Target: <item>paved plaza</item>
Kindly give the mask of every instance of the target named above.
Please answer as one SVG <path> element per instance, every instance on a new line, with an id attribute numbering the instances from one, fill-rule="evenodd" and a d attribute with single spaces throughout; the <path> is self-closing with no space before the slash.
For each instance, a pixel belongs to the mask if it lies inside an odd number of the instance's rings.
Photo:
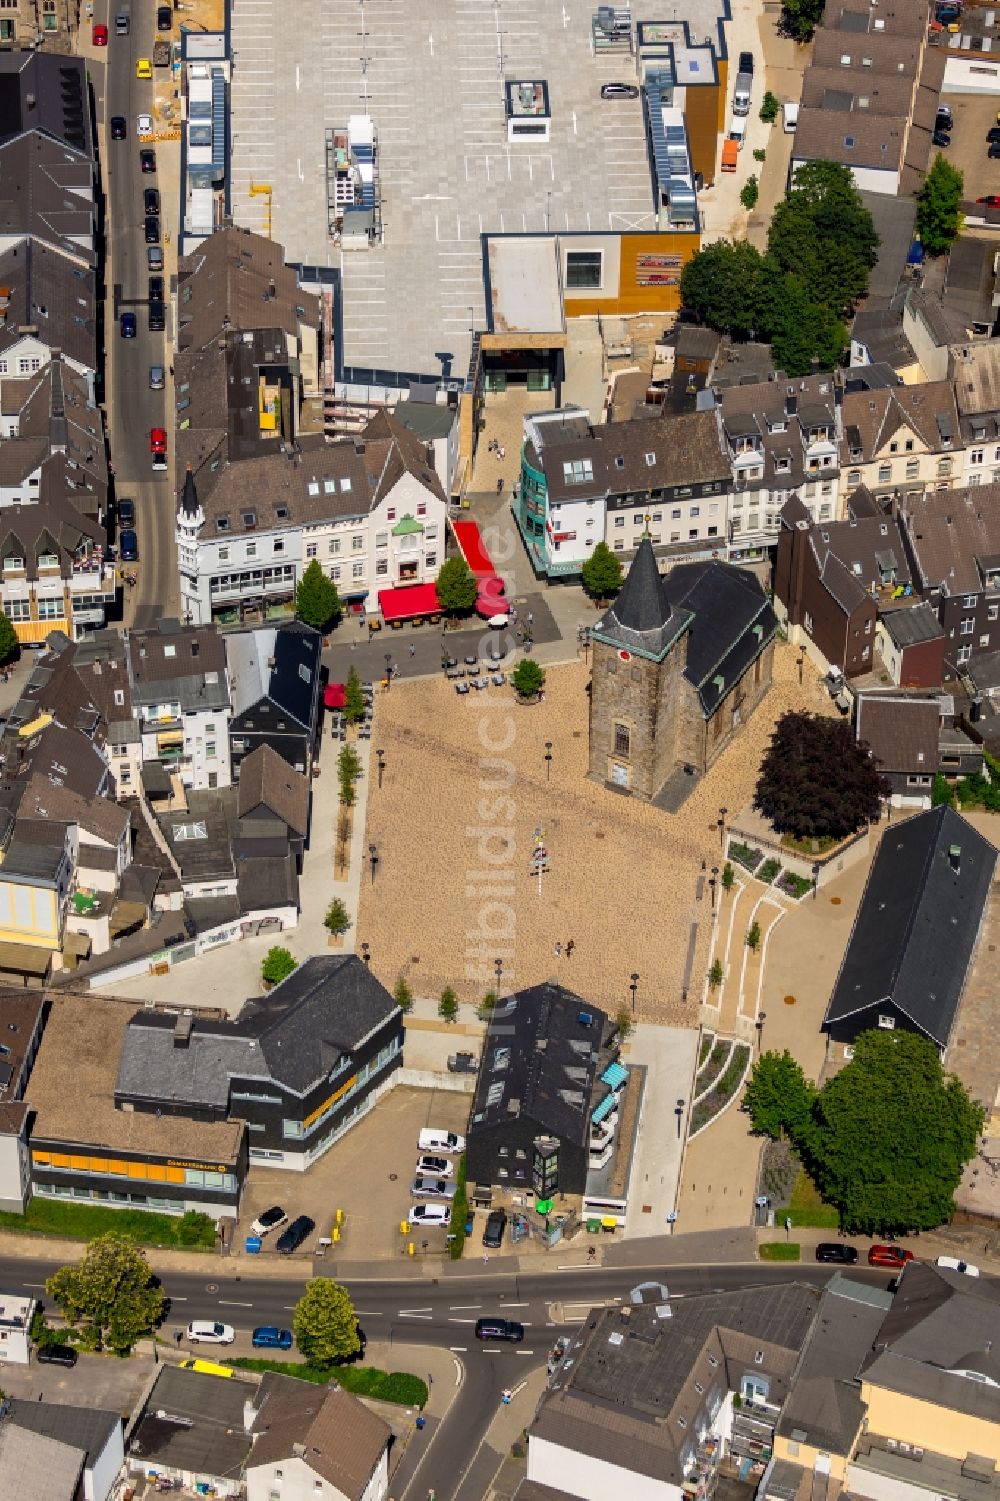
<path id="1" fill-rule="evenodd" d="M 710 910 L 704 871 L 718 861 L 718 808 L 746 803 L 775 718 L 790 708 L 819 707 L 822 690 L 807 666 L 804 686 L 799 686 L 795 652 L 780 643 L 775 656 L 775 682 L 763 705 L 676 816 L 610 793 L 587 778 L 587 669 L 582 662 L 548 670 L 544 703 L 521 707 L 510 689 L 489 689 L 461 700 L 444 680 L 395 683 L 390 693 L 377 695 L 376 736 L 388 765 L 382 789 L 370 788 L 366 841 L 376 843 L 379 856 L 376 881 L 362 880 L 357 936 L 371 944 L 373 968 L 390 988 L 402 973 L 418 995 L 435 997 L 448 984 L 470 1001 L 494 983 L 494 960 L 500 958 L 503 990 L 553 977 L 611 1011 L 630 1001 L 629 975 L 637 972 L 636 1012 L 640 1019 L 695 1026 L 707 964 Z M 540 876 L 529 871 L 533 832 L 540 829 L 551 867 Z M 548 779 L 545 741 L 553 742 Z"/>
<path id="2" fill-rule="evenodd" d="M 601 101 L 600 83 L 632 74 L 628 55 L 591 56 L 591 7 L 543 6 L 532 0 L 423 0 L 419 6 L 388 0 L 299 0 L 294 10 L 297 47 L 283 46 L 290 20 L 286 0 L 239 0 L 232 15 L 232 199 L 235 222 L 266 233 L 268 198 L 250 195 L 251 184 L 272 186 L 272 233 L 291 260 L 341 267 L 343 274 L 343 349 L 345 365 L 438 374 L 447 365 L 462 376 L 468 363 L 471 328 L 485 327 L 482 233 L 652 229 L 652 193 L 640 101 Z M 342 255 L 329 238 L 324 131 L 368 112 L 378 134 L 384 244 Z M 503 81 L 545 80 L 553 116 L 549 141 L 508 145 Z"/>

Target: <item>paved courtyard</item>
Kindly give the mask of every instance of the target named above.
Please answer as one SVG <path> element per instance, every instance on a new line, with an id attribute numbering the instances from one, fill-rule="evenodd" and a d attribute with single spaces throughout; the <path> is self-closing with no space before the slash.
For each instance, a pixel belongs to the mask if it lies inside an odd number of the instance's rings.
<path id="1" fill-rule="evenodd" d="M 707 962 L 710 910 L 704 870 L 718 861 L 717 809 L 746 803 L 775 718 L 791 707 L 819 707 L 822 691 L 808 667 L 800 688 L 794 651 L 779 643 L 773 687 L 762 706 L 676 816 L 613 795 L 587 779 L 587 669 L 582 662 L 548 670 L 544 703 L 519 707 L 511 689 L 493 689 L 461 700 L 444 680 L 395 683 L 390 693 L 377 695 L 376 736 L 389 768 L 382 789 L 370 788 L 366 842 L 375 842 L 379 856 L 376 881 L 362 880 L 357 933 L 371 944 L 373 968 L 390 988 L 402 973 L 418 995 L 435 996 L 448 984 L 470 1000 L 494 984 L 494 961 L 501 958 L 503 990 L 553 977 L 613 1011 L 630 1000 L 629 976 L 637 972 L 636 1012 L 640 1019 L 695 1026 Z M 533 832 L 540 829 L 551 869 L 540 876 L 529 871 Z M 552 741 L 550 776 L 546 776 L 545 741 Z"/>
<path id="2" fill-rule="evenodd" d="M 591 7 L 544 6 L 533 0 L 423 0 L 419 6 L 372 0 L 344 5 L 336 0 L 298 0 L 294 28 L 303 46 L 282 46 L 289 25 L 287 0 L 239 0 L 232 14 L 232 196 L 235 221 L 264 233 L 269 198 L 250 194 L 251 185 L 270 184 L 273 234 L 292 260 L 343 268 L 343 360 L 351 366 L 437 373 L 449 365 L 460 376 L 468 364 L 471 328 L 485 327 L 482 233 L 541 233 L 548 229 L 610 231 L 652 228 L 650 177 L 639 101 L 601 101 L 600 82 L 631 76 L 629 56 L 591 56 Z M 373 250 L 340 254 L 329 238 L 324 131 L 368 112 L 378 134 L 384 244 Z M 550 140 L 507 145 L 504 81 L 545 80 L 553 116 Z"/>

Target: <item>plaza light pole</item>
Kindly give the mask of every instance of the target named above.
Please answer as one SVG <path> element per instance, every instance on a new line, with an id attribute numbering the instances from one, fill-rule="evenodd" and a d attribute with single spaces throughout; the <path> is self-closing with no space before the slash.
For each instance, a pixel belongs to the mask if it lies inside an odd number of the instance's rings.
<path id="1" fill-rule="evenodd" d="M 685 1100 L 682 1098 L 678 1098 L 675 1108 L 675 1114 L 677 1125 L 677 1139 L 681 1140 L 682 1123 L 685 1106 Z"/>
<path id="2" fill-rule="evenodd" d="M 381 791 L 383 779 L 383 775 L 385 767 L 384 756 L 385 754 L 383 749 L 376 749 L 377 760 L 378 782 L 378 787 Z"/>
<path id="3" fill-rule="evenodd" d="M 631 1007 L 633 1016 L 635 1015 L 636 1003 L 636 996 L 640 975 L 636 972 L 632 972 L 630 976 Z"/>
<path id="4" fill-rule="evenodd" d="M 711 898 L 712 911 L 715 912 L 717 883 L 719 871 L 718 866 L 713 866 L 711 872 L 709 883 Z"/>
<path id="5" fill-rule="evenodd" d="M 762 1011 L 758 1014 L 755 1024 L 757 1033 L 758 1043 L 758 1055 L 759 1057 L 762 1049 L 762 1036 L 764 1028 L 764 1024 L 766 1019 L 766 1012 Z"/>
<path id="6" fill-rule="evenodd" d="M 503 967 L 503 962 L 501 957 L 497 957 L 494 962 L 496 978 L 496 983 L 498 994 L 500 986 Z"/>
<path id="7" fill-rule="evenodd" d="M 369 858 L 370 856 L 371 883 L 373 887 L 375 883 L 376 870 L 379 858 L 377 851 L 377 846 L 373 843 L 368 845 Z"/>
<path id="8" fill-rule="evenodd" d="M 550 781 L 550 776 L 552 757 L 552 741 L 545 741 L 545 748 L 546 776 L 547 783 Z"/>
<path id="9" fill-rule="evenodd" d="M 719 817 L 717 821 L 720 834 L 720 848 L 724 850 L 725 844 L 725 822 L 728 810 L 725 806 L 721 806 L 719 810 Z"/>
<path id="10" fill-rule="evenodd" d="M 391 653 L 386 653 L 384 657 L 386 672 L 386 689 L 389 690 L 391 686 Z"/>
<path id="11" fill-rule="evenodd" d="M 371 959 L 370 946 L 368 942 L 363 941 L 361 944 L 361 952 L 363 961 L 366 966 L 370 966 Z"/>

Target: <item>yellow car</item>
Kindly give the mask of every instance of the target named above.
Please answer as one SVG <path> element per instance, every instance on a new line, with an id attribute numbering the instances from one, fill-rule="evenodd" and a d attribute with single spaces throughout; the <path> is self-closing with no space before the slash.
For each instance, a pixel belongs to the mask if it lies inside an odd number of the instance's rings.
<path id="1" fill-rule="evenodd" d="M 136 79 L 149 80 L 153 79 L 153 71 L 151 61 L 147 58 L 139 58 L 136 63 Z"/>
<path id="2" fill-rule="evenodd" d="M 224 1378 L 232 1378 L 235 1373 L 233 1369 L 216 1363 L 200 1359 L 192 1358 L 180 1361 L 180 1368 L 187 1369 Z"/>

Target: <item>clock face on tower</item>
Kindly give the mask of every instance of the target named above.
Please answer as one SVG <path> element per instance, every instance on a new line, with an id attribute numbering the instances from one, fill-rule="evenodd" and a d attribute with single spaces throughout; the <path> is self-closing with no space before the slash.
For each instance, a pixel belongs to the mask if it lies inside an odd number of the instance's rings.
<path id="1" fill-rule="evenodd" d="M 626 663 L 632 660 L 632 654 L 627 650 L 620 650 L 618 653 L 619 660 Z"/>

